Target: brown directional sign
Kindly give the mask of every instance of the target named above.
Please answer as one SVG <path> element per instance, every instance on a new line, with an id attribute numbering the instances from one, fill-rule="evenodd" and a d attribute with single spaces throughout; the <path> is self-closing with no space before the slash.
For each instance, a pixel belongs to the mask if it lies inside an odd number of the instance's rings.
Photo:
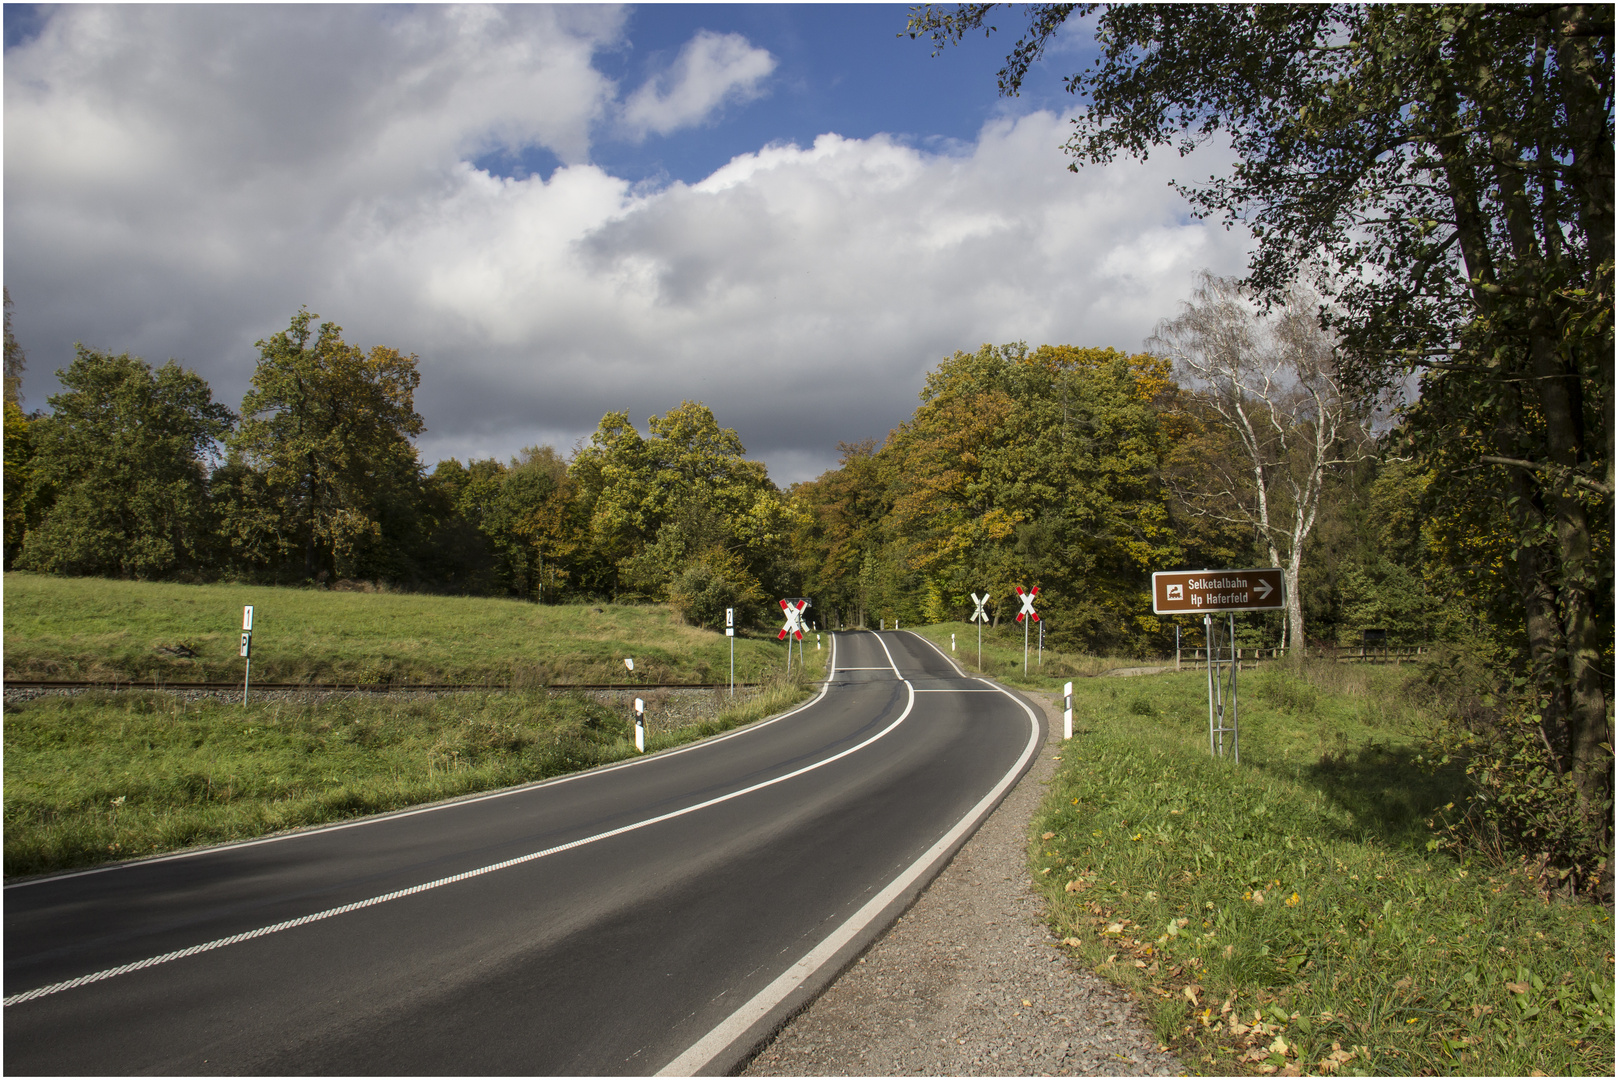
<path id="1" fill-rule="evenodd" d="M 1285 609 L 1284 572 L 1278 568 L 1239 570 L 1210 570 L 1157 572 L 1153 574 L 1153 611 L 1157 614 L 1199 614 L 1217 612 Z"/>

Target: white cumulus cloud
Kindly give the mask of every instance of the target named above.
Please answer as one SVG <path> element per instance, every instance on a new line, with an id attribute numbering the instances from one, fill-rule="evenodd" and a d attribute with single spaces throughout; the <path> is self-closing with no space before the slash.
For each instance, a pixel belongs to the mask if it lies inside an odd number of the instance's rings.
<path id="1" fill-rule="evenodd" d="M 702 123 L 724 103 L 752 100 L 764 93 L 760 85 L 774 70 L 777 62 L 768 51 L 751 45 L 743 35 L 700 31 L 682 49 L 671 67 L 639 88 L 623 105 L 622 123 L 632 138 L 644 138 L 647 133 L 664 135 Z"/>
<path id="2" fill-rule="evenodd" d="M 239 401 L 258 355 L 252 343 L 282 328 L 301 303 L 344 326 L 347 339 L 420 354 L 423 457 L 508 455 L 535 441 L 567 448 L 611 409 L 627 408 L 638 424 L 686 399 L 705 400 L 783 483 L 813 475 L 835 462 L 837 442 L 882 435 L 913 411 L 924 372 L 954 350 L 1015 340 L 1134 348 L 1189 290 L 1197 270 L 1236 271 L 1245 259 L 1246 238 L 1189 218 L 1166 179 L 1218 170 L 1218 160 L 1160 160 L 1067 172 L 1067 118 L 1046 111 L 989 123 L 974 141 L 937 154 L 893 138 L 822 135 L 809 145 L 772 144 L 738 156 L 700 181 L 645 189 L 589 163 L 590 134 L 618 114 L 617 88 L 591 65 L 594 53 L 621 40 L 621 16 L 598 8 L 59 7 L 38 39 L 7 51 L 5 70 L 5 271 L 29 364 L 28 405 L 44 405 L 49 371 L 69 361 L 73 341 L 192 365 L 229 405 Z M 697 38 L 645 100 L 644 124 L 693 122 L 766 77 L 773 60 L 741 39 Z M 500 178 L 470 164 L 492 146 L 544 145 L 565 163 L 548 177 Z"/>

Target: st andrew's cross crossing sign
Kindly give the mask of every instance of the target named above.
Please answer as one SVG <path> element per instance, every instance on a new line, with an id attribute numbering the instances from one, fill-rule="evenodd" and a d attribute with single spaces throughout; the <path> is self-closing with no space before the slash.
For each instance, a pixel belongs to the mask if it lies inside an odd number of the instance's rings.
<path id="1" fill-rule="evenodd" d="M 1285 609 L 1284 571 L 1278 567 L 1240 570 L 1212 570 L 1157 572 L 1153 573 L 1153 612 L 1160 615 L 1201 614 L 1216 612 L 1279 610 Z"/>
<path id="2" fill-rule="evenodd" d="M 1016 591 L 1021 600 L 1022 607 L 1016 618 L 1016 622 L 1023 622 L 1026 615 L 1036 621 L 1040 621 L 1040 617 L 1034 608 L 1034 601 L 1039 591 L 1039 586 L 1034 586 L 1025 593 L 1021 586 L 1017 586 Z"/>
<path id="3" fill-rule="evenodd" d="M 969 621 L 986 623 L 990 620 L 985 609 L 985 605 L 990 598 L 990 594 L 986 593 L 981 598 L 974 592 L 971 596 L 977 608 Z"/>
<path id="4" fill-rule="evenodd" d="M 786 617 L 786 623 L 783 629 L 778 633 L 778 640 L 785 640 L 790 633 L 799 641 L 803 641 L 802 615 L 809 605 L 809 600 L 801 598 L 781 599 L 780 604 Z"/>

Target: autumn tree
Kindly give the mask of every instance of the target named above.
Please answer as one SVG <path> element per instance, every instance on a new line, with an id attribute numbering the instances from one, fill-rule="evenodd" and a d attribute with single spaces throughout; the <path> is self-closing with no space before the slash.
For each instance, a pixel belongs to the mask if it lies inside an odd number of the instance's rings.
<path id="1" fill-rule="evenodd" d="M 792 547 L 799 555 L 805 593 L 814 597 L 829 626 L 841 621 L 851 626 L 866 626 L 874 569 L 864 573 L 884 546 L 881 524 L 892 503 L 879 459 L 876 440 L 868 439 L 853 443 L 840 443 L 840 467 L 793 487 L 791 496 L 800 509 L 799 524 Z"/>
<path id="2" fill-rule="evenodd" d="M 233 414 L 212 399 L 208 383 L 171 360 L 156 370 L 138 358 L 94 351 L 80 345 L 72 365 L 56 373 L 64 391 L 48 399 L 53 412 L 28 424 L 33 456 L 29 495 L 42 510 L 38 526 L 28 529 L 18 564 L 26 568 L 68 574 L 151 577 L 201 566 L 206 560 L 213 525 L 208 503 L 207 463 L 229 431 Z"/>
<path id="3" fill-rule="evenodd" d="M 1322 314 L 1339 336 L 1343 372 L 1369 393 L 1422 372 L 1420 403 L 1407 417 L 1407 430 L 1440 489 L 1486 485 L 1504 493 L 1514 532 L 1515 585 L 1546 742 L 1576 781 L 1587 816 L 1607 818 L 1612 790 L 1612 561 L 1609 555 L 1613 513 L 1613 17 L 1610 5 L 1060 5 L 1034 5 L 1000 75 L 1001 90 L 1012 94 L 1070 14 L 1093 15 L 1101 57 L 1066 83 L 1085 103 L 1068 146 L 1077 167 L 1170 146 L 1182 154 L 1215 137 L 1230 146 L 1236 163 L 1226 176 L 1180 187 L 1198 213 L 1245 225 L 1258 241 L 1247 285 L 1274 300 L 1303 272 L 1333 304 Z M 909 30 L 942 46 L 990 27 L 991 4 L 918 9 Z"/>
<path id="4" fill-rule="evenodd" d="M 410 440 L 425 428 L 412 403 L 419 378 L 417 359 L 380 344 L 367 353 L 343 341 L 340 327 L 328 322 L 312 327 L 317 316 L 301 309 L 285 330 L 257 343 L 261 356 L 242 406 L 242 420 L 230 448 L 240 462 L 262 477 L 263 495 L 274 522 L 274 545 L 283 555 L 300 556 L 304 578 L 349 577 L 373 567 L 384 541 L 385 521 L 409 504 L 418 475 L 417 454 Z M 242 512 L 230 522 L 236 546 L 267 545 L 265 514 Z"/>
<path id="5" fill-rule="evenodd" d="M 1158 403 L 1173 387 L 1166 362 L 1146 354 L 1130 356 L 1115 350 L 1015 344 L 956 353 L 928 375 L 920 406 L 882 450 L 893 504 L 884 521 L 885 533 L 923 577 L 922 617 L 936 619 L 969 611 L 969 593 L 987 587 L 1000 607 L 1010 605 L 1015 586 L 1040 584 L 1057 640 L 1073 645 L 1143 648 L 1160 630 L 1147 593 L 1150 570 L 1169 564 L 1182 552 L 1159 471 L 1166 447 Z"/>

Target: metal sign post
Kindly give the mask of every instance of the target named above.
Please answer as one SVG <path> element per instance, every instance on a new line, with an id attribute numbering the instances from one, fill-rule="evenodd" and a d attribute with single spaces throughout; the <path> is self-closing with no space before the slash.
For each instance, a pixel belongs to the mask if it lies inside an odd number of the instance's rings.
<path id="1" fill-rule="evenodd" d="M 1224 757 L 1227 733 L 1234 762 L 1239 763 L 1239 733 L 1236 680 L 1239 664 L 1234 643 L 1234 613 L 1226 616 L 1227 625 L 1226 644 L 1222 650 L 1215 643 L 1220 622 L 1211 615 L 1204 616 L 1208 663 L 1210 754 L 1214 756 Z M 1225 660 L 1216 658 L 1221 651 L 1226 654 Z"/>
<path id="2" fill-rule="evenodd" d="M 971 594 L 976 609 L 970 620 L 978 624 L 978 665 L 980 672 L 982 669 L 982 629 L 984 624 L 989 621 L 984 607 L 992 595 L 987 592 L 980 598 L 975 592 Z"/>
<path id="3" fill-rule="evenodd" d="M 1227 734 L 1233 759 L 1239 763 L 1239 744 L 1237 686 L 1239 659 L 1235 643 L 1234 611 L 1285 610 L 1285 571 L 1275 567 L 1239 570 L 1210 570 L 1159 572 L 1153 573 L 1153 612 L 1157 614 L 1201 614 L 1204 622 L 1208 681 L 1210 754 L 1223 757 Z M 1221 628 L 1226 633 L 1223 648 L 1217 642 Z M 1225 620 L 1215 619 L 1215 613 L 1227 613 Z"/>
<path id="4" fill-rule="evenodd" d="M 1039 642 L 1038 661 L 1037 665 L 1042 671 L 1042 659 L 1043 647 L 1044 627 L 1043 620 L 1040 623 L 1040 629 L 1038 637 Z"/>
<path id="5" fill-rule="evenodd" d="M 1035 622 L 1039 622 L 1040 618 L 1033 606 L 1035 598 L 1039 591 L 1039 586 L 1033 586 L 1026 594 L 1021 586 L 1017 586 L 1016 591 L 1021 601 L 1022 607 L 1016 618 L 1018 622 L 1023 623 L 1025 630 L 1025 660 L 1024 667 L 1026 676 L 1028 669 L 1029 639 L 1029 622 L 1025 620 L 1025 616 L 1030 618 Z"/>
<path id="6" fill-rule="evenodd" d="M 730 662 L 730 683 L 729 694 L 733 698 L 735 681 L 734 660 L 734 608 L 726 608 L 726 635 L 729 640 Z"/>
<path id="7" fill-rule="evenodd" d="M 253 606 L 247 604 L 244 608 L 242 631 L 240 645 L 240 655 L 245 660 L 243 706 L 245 708 L 248 702 L 250 678 L 250 666 L 251 634 L 253 618 Z"/>

